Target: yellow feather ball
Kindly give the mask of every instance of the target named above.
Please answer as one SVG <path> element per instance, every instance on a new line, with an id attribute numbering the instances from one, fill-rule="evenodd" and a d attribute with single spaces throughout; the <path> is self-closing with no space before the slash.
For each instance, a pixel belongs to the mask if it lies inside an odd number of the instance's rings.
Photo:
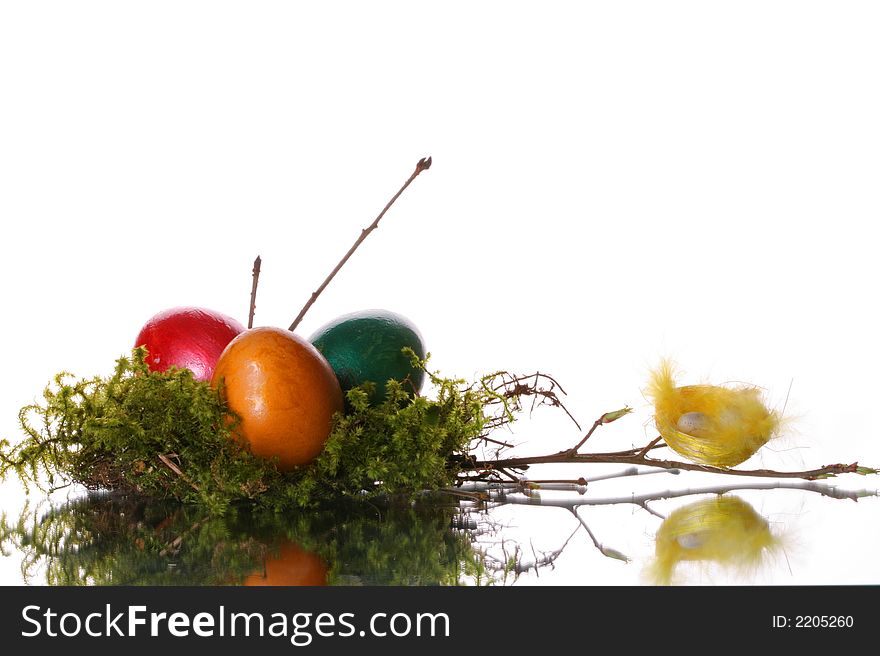
<path id="1" fill-rule="evenodd" d="M 662 524 L 656 536 L 655 559 L 645 572 L 653 584 L 668 585 L 672 583 L 677 566 L 684 562 L 714 563 L 721 566 L 740 570 L 744 573 L 757 568 L 766 556 L 782 547 L 782 540 L 771 533 L 768 522 L 762 517 L 746 502 L 734 496 L 721 496 L 699 501 L 675 510 Z"/>
<path id="2" fill-rule="evenodd" d="M 751 386 L 730 387 L 707 385 L 676 386 L 674 369 L 670 361 L 664 361 L 651 374 L 647 395 L 653 401 L 655 409 L 655 425 L 668 446 L 687 459 L 698 463 L 721 467 L 733 467 L 747 460 L 777 432 L 781 421 L 778 414 L 766 407 L 759 389 Z"/>

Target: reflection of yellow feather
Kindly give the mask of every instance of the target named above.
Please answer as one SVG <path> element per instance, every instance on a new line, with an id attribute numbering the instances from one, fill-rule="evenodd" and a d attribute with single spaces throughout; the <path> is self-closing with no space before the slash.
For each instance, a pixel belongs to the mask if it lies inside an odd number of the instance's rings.
<path id="1" fill-rule="evenodd" d="M 670 362 L 664 361 L 652 372 L 647 394 L 654 402 L 656 427 L 668 446 L 681 455 L 695 462 L 722 467 L 733 467 L 748 459 L 776 433 L 780 423 L 778 415 L 765 406 L 759 389 L 747 386 L 729 387 L 707 385 L 675 386 L 675 370 Z"/>
<path id="2" fill-rule="evenodd" d="M 768 523 L 749 504 L 734 496 L 721 496 L 689 504 L 676 510 L 663 522 L 656 536 L 655 559 L 646 572 L 654 584 L 667 585 L 672 582 L 675 569 L 680 562 L 713 562 L 723 566 L 747 570 L 756 568 L 765 556 L 781 546 L 781 541 L 771 533 Z"/>

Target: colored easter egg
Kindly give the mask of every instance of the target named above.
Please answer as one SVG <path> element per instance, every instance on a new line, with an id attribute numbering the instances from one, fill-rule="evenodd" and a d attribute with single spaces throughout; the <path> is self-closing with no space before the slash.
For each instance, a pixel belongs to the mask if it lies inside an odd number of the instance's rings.
<path id="1" fill-rule="evenodd" d="M 212 310 L 196 307 L 175 307 L 158 313 L 149 319 L 142 328 L 135 341 L 135 347 L 145 346 L 148 352 L 146 363 L 151 371 L 164 371 L 171 367 L 190 369 L 196 379 L 206 381 L 210 380 L 220 354 L 232 339 L 245 330 L 244 326 L 233 318 Z"/>
<path id="2" fill-rule="evenodd" d="M 271 327 L 260 327 L 243 332 L 229 343 L 218 360 L 212 381 L 215 386 L 221 385 L 229 407 L 241 420 L 239 431 L 249 444 L 252 452 L 258 456 L 277 459 L 279 469 L 286 471 L 309 463 L 321 453 L 332 429 L 335 412 L 343 410 L 343 396 L 334 372 L 324 357 L 306 340 L 287 330 Z"/>
<path id="3" fill-rule="evenodd" d="M 386 397 L 386 382 L 391 379 L 403 382 L 405 389 L 417 394 L 423 386 L 425 373 L 422 368 L 413 366 L 411 359 L 402 351 L 406 347 L 411 348 L 422 361 L 426 354 L 422 336 L 414 324 L 404 316 L 390 311 L 374 309 L 350 313 L 334 319 L 317 330 L 309 340 L 325 357 L 335 373 L 344 392 L 366 382 L 376 383 L 370 401 L 374 404 L 381 403 Z"/>

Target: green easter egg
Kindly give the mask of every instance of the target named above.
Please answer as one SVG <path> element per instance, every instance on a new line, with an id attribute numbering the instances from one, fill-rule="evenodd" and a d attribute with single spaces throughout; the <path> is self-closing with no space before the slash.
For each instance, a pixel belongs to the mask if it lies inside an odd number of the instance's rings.
<path id="1" fill-rule="evenodd" d="M 403 381 L 407 390 L 419 392 L 424 382 L 425 372 L 421 369 L 413 367 L 409 358 L 401 351 L 405 346 L 410 348 L 423 360 L 426 353 L 421 335 L 413 323 L 401 315 L 385 310 L 374 309 L 350 313 L 334 319 L 316 331 L 309 340 L 325 357 L 334 371 L 344 392 L 365 382 L 375 382 L 375 388 L 370 400 L 372 404 L 379 404 L 385 399 L 387 381 L 391 379 Z"/>

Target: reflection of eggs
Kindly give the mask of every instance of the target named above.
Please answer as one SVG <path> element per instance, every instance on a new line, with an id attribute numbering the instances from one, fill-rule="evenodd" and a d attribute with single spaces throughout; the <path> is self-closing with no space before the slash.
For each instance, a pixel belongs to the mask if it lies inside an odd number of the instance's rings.
<path id="1" fill-rule="evenodd" d="M 253 453 L 266 458 L 277 457 L 279 469 L 287 471 L 310 462 L 321 453 L 332 429 L 333 415 L 343 409 L 342 394 L 335 376 L 328 363 L 312 345 L 290 331 L 270 326 L 247 330 L 230 342 L 219 358 L 212 381 L 215 386 L 222 381 L 225 398 L 231 410 L 241 418 L 239 431 L 248 442 Z"/>
<path id="2" fill-rule="evenodd" d="M 373 404 L 384 401 L 386 382 L 391 379 L 403 381 L 407 391 L 418 392 L 424 383 L 424 370 L 412 366 L 410 359 L 401 351 L 405 347 L 411 348 L 420 359 L 424 359 L 426 353 L 419 330 L 406 318 L 398 314 L 384 310 L 366 310 L 341 316 L 318 329 L 309 340 L 325 357 L 334 371 L 344 392 L 365 382 L 371 381 L 377 385 L 370 399 Z"/>
<path id="3" fill-rule="evenodd" d="M 681 455 L 695 462 L 722 467 L 731 467 L 746 461 L 778 431 L 780 421 L 778 415 L 766 407 L 757 388 L 745 386 L 736 388 L 710 385 L 675 386 L 673 367 L 667 361 L 653 372 L 648 392 L 655 405 L 655 424 L 667 445 Z"/>
<path id="4" fill-rule="evenodd" d="M 195 307 L 177 307 L 160 312 L 149 319 L 137 336 L 135 347 L 145 346 L 148 352 L 147 365 L 150 370 L 162 372 L 173 366 L 190 369 L 197 380 L 210 380 L 218 358 L 228 343 L 245 329 L 233 318 L 211 310 Z"/>
<path id="5" fill-rule="evenodd" d="M 302 548 L 289 540 L 285 540 L 277 550 L 273 550 L 267 556 L 262 570 L 246 577 L 242 585 L 247 586 L 321 586 L 327 584 L 327 566 L 319 556 Z"/>

